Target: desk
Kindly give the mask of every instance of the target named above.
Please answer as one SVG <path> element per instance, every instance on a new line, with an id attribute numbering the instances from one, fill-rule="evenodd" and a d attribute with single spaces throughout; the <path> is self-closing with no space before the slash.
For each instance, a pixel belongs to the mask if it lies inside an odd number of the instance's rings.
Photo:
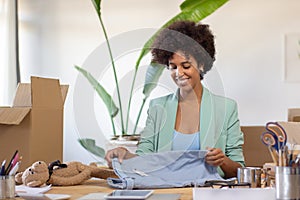
<path id="1" fill-rule="evenodd" d="M 47 192 L 47 194 L 67 194 L 71 196 L 70 200 L 74 200 L 79 198 L 90 193 L 108 193 L 115 189 L 109 187 L 106 182 L 106 180 L 100 179 L 91 179 L 89 180 L 84 182 L 83 184 L 74 186 L 52 186 L 52 189 Z M 160 189 L 155 189 L 154 194 L 173 193 L 180 194 L 181 196 L 180 200 L 191 200 L 193 199 L 192 194 L 192 187 L 188 187 L 190 188 L 180 188 Z M 22 198 L 17 198 L 20 199 Z"/>

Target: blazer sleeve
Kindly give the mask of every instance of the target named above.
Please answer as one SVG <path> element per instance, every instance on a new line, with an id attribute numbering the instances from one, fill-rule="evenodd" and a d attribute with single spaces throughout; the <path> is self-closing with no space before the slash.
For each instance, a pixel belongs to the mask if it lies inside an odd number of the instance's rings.
<path id="1" fill-rule="evenodd" d="M 240 122 L 238 116 L 238 112 L 237 103 L 231 99 L 230 103 L 231 102 L 228 109 L 229 113 L 228 114 L 227 129 L 226 127 L 227 133 L 227 140 L 226 144 L 225 153 L 231 160 L 238 162 L 243 166 L 245 165 L 244 159 L 243 152 L 244 137 L 240 127 Z"/>

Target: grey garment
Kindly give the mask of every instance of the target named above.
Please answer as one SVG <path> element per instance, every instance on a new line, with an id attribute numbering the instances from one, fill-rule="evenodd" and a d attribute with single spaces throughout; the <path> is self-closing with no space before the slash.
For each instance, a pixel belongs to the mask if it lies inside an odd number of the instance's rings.
<path id="1" fill-rule="evenodd" d="M 217 173 L 217 168 L 207 164 L 205 161 L 205 154 L 208 152 L 204 150 L 191 150 L 187 151 L 171 151 L 159 153 L 151 153 L 124 160 L 121 165 L 116 157 L 112 162 L 113 169 L 120 179 L 112 178 L 107 179 L 108 184 L 112 187 L 121 189 L 163 188 L 182 187 L 195 185 L 199 186 L 203 186 L 206 180 L 225 180 Z"/>

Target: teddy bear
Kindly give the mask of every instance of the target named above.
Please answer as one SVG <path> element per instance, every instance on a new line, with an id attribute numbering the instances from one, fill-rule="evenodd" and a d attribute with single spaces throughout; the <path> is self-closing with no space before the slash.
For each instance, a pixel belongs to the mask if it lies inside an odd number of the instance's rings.
<path id="1" fill-rule="evenodd" d="M 39 187 L 45 184 L 49 184 L 57 186 L 65 186 L 76 185 L 80 184 L 86 180 L 90 179 L 92 177 L 105 179 L 108 177 L 117 177 L 112 169 L 104 167 L 99 167 L 94 163 L 89 164 L 91 165 L 86 165 L 80 162 L 74 161 L 63 163 L 57 160 L 53 162 L 48 165 L 43 161 L 37 161 L 35 162 L 23 172 L 18 172 L 15 177 L 15 181 L 19 184 L 23 184 L 30 187 Z"/>

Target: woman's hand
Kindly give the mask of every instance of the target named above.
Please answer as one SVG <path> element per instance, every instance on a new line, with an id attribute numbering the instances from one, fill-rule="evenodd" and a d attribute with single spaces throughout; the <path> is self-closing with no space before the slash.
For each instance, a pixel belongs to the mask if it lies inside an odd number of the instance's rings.
<path id="1" fill-rule="evenodd" d="M 116 157 L 117 157 L 120 163 L 122 163 L 123 159 L 125 159 L 128 152 L 129 154 L 129 152 L 126 148 L 122 147 L 118 147 L 113 149 L 112 149 L 107 152 L 105 158 L 105 159 L 107 162 L 109 167 L 112 168 L 112 159 Z"/>
<path id="2" fill-rule="evenodd" d="M 222 150 L 218 148 L 207 148 L 208 152 L 206 155 L 206 162 L 211 165 L 214 166 L 220 166 L 220 167 L 224 173 L 225 177 L 225 178 L 229 178 L 236 177 L 237 175 L 237 169 L 242 166 L 240 163 L 233 161 L 228 157 L 224 154 Z"/>
<path id="3" fill-rule="evenodd" d="M 221 149 L 217 148 L 207 148 L 208 152 L 206 155 L 206 161 L 209 165 L 216 166 L 221 166 L 224 162 L 226 156 L 225 155 Z"/>

